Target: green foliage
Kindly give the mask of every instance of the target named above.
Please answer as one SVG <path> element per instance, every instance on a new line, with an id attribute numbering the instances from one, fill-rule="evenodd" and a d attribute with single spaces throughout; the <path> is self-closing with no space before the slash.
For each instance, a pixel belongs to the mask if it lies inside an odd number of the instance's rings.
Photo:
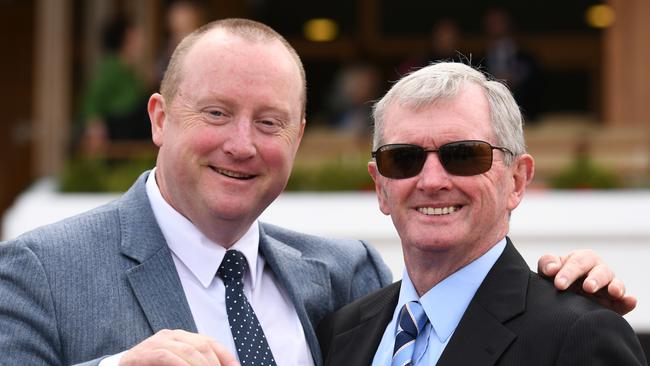
<path id="1" fill-rule="evenodd" d="M 357 158 L 349 159 L 340 158 L 335 160 L 325 162 L 320 164 L 302 165 L 295 165 L 287 186 L 287 190 L 300 191 L 334 191 L 367 190 L 373 189 L 374 186 L 372 180 L 367 171 L 367 160 Z"/>
<path id="2" fill-rule="evenodd" d="M 143 171 L 150 169 L 155 165 L 155 157 L 141 157 L 132 159 L 111 161 L 106 159 L 96 158 L 77 158 L 69 161 L 60 178 L 61 192 L 121 192 L 126 191 Z M 367 161 L 357 158 L 348 159 L 339 158 L 316 164 L 296 164 L 287 186 L 287 190 L 298 191 L 330 191 L 363 190 L 373 189 L 373 183 L 366 169 Z"/>
<path id="3" fill-rule="evenodd" d="M 67 164 L 60 178 L 60 189 L 64 192 L 122 192 L 126 191 L 143 171 L 150 169 L 155 165 L 155 158 L 151 156 L 143 156 L 137 158 L 113 161 L 101 158 L 78 158 L 70 160 Z"/>
<path id="4" fill-rule="evenodd" d="M 572 164 L 563 170 L 549 181 L 552 188 L 561 189 L 611 189 L 620 188 L 620 184 L 618 178 L 612 173 L 604 168 L 597 165 L 586 155 L 579 155 Z"/>

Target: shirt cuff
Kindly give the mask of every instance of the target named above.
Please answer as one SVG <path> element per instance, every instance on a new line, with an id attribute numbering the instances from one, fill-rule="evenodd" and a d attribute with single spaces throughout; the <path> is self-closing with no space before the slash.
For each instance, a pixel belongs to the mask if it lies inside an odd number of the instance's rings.
<path id="1" fill-rule="evenodd" d="M 120 362 L 122 357 L 126 351 L 125 351 L 118 354 L 107 357 L 101 360 L 98 366 L 118 366 Z"/>

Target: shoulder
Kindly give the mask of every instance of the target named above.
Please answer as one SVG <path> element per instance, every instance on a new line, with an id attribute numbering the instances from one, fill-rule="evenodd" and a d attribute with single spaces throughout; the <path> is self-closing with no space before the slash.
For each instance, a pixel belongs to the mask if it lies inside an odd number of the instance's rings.
<path id="1" fill-rule="evenodd" d="M 14 239 L 8 241 L 2 245 L 0 247 L 27 247 L 34 251 L 54 251 L 64 248 L 68 251 L 78 245 L 84 245 L 89 246 L 97 243 L 100 238 L 110 238 L 119 237 L 119 216 L 116 203 L 113 202 L 91 210 L 62 220 L 55 223 L 43 226 L 23 234 Z"/>
<path id="2" fill-rule="evenodd" d="M 529 324 L 530 329 L 538 328 L 539 333 L 534 337 L 538 339 L 557 340 L 558 357 L 557 364 L 580 364 L 603 365 L 617 364 L 634 365 L 646 364 L 645 357 L 635 332 L 623 317 L 611 310 L 605 308 L 588 298 L 579 294 L 569 291 L 560 292 L 554 288 L 552 283 L 532 272 L 530 283 L 528 302 L 528 319 L 534 319 L 533 323 Z"/>
<path id="3" fill-rule="evenodd" d="M 326 267 L 331 281 L 332 288 L 336 290 L 333 295 L 334 308 L 337 308 L 392 282 L 392 273 L 379 254 L 371 245 L 360 240 L 327 238 L 301 233 L 269 224 L 261 224 L 261 231 L 267 242 L 280 246 L 287 246 L 299 252 L 302 259 L 320 263 Z"/>
<path id="4" fill-rule="evenodd" d="M 375 249 L 367 243 L 362 240 L 330 238 L 312 235 L 295 231 L 266 223 L 260 223 L 264 234 L 272 238 L 301 251 L 305 256 L 315 256 L 323 260 L 357 260 L 361 258 L 367 258 L 369 254 L 374 255 L 378 255 Z"/>
<path id="5" fill-rule="evenodd" d="M 583 326 L 591 321 L 594 325 L 604 321 L 602 325 L 609 324 L 620 330 L 631 331 L 630 326 L 622 316 L 615 312 L 602 306 L 592 299 L 584 295 L 576 293 L 572 290 L 560 291 L 555 288 L 552 282 L 531 271 L 527 299 L 527 309 L 528 317 L 536 320 L 540 326 L 544 326 L 562 333 L 577 329 L 577 324 Z"/>
<path id="6" fill-rule="evenodd" d="M 149 172 L 145 172 L 141 176 L 127 192 L 115 200 L 85 212 L 69 217 L 57 222 L 37 228 L 21 235 L 0 246 L 29 248 L 36 252 L 47 252 L 51 255 L 59 251 L 63 252 L 67 255 L 73 255 L 76 250 L 81 251 L 92 249 L 99 249 L 106 246 L 110 243 L 121 241 L 123 225 L 127 222 L 135 222 L 142 228 L 150 221 L 153 216 L 145 190 L 144 182 Z"/>
<path id="7" fill-rule="evenodd" d="M 398 300 L 401 281 L 394 283 L 360 298 L 351 303 L 344 306 L 330 314 L 321 321 L 317 329 L 317 335 L 324 354 L 328 354 L 328 350 L 335 335 L 347 333 L 355 329 L 362 323 L 367 324 L 373 331 L 367 336 L 375 337 L 379 340 L 387 324 L 390 322 Z"/>
<path id="8" fill-rule="evenodd" d="M 578 343 L 585 345 L 599 343 L 599 347 L 612 348 L 614 339 L 620 339 L 619 345 L 623 347 L 625 342 L 629 345 L 638 346 L 638 341 L 631 327 L 623 317 L 611 310 L 605 308 L 589 298 L 571 291 L 560 291 L 555 288 L 552 282 L 545 279 L 535 273 L 531 272 L 527 297 L 527 306 L 525 318 L 531 322 L 525 325 L 531 329 L 536 328 L 547 336 L 563 340 L 563 348 L 578 346 Z M 572 342 L 577 342 L 575 345 L 571 346 Z"/>
<path id="9" fill-rule="evenodd" d="M 552 312 L 564 318 L 577 318 L 589 311 L 606 310 L 595 302 L 586 297 L 571 290 L 567 291 L 561 291 L 555 288 L 553 282 L 540 276 L 536 273 L 531 271 L 529 279 L 529 285 L 527 297 L 527 302 L 528 306 L 537 309 L 537 311 Z"/>
<path id="10" fill-rule="evenodd" d="M 388 310 L 391 315 L 397 304 L 401 284 L 401 280 L 366 295 L 342 307 L 325 318 L 321 325 L 324 327 L 332 327 L 336 328 L 342 326 L 358 323 L 361 319 L 374 316 L 383 311 Z"/>
<path id="11" fill-rule="evenodd" d="M 96 273 L 100 267 L 105 273 L 108 265 L 115 260 L 120 238 L 119 231 L 119 216 L 111 204 L 49 225 L 38 228 L 0 245 L 0 277 L 6 280 L 0 288 L 0 292 L 12 291 L 26 283 L 31 295 L 39 294 L 45 298 L 51 299 L 50 295 L 44 296 L 42 291 L 51 291 L 54 296 L 66 295 L 74 296 L 74 292 L 66 293 L 67 289 L 76 289 L 78 295 L 80 286 L 97 279 Z"/>

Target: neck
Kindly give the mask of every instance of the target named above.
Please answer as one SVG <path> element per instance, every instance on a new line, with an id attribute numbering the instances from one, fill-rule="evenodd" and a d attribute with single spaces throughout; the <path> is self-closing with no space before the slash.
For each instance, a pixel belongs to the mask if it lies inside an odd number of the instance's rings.
<path id="1" fill-rule="evenodd" d="M 229 221 L 225 222 L 221 220 L 216 221 L 212 218 L 205 220 L 198 219 L 194 220 L 188 218 L 207 238 L 227 249 L 231 247 L 239 240 L 243 237 L 250 228 L 253 223 L 247 223 L 243 224 L 238 222 L 237 223 Z M 206 221 L 206 223 L 202 223 L 201 221 Z"/>
<path id="2" fill-rule="evenodd" d="M 505 235 L 476 246 L 468 252 L 467 248 L 456 248 L 449 250 L 431 251 L 433 250 L 422 250 L 414 246 L 403 246 L 404 250 L 404 260 L 408 274 L 419 296 L 422 296 L 439 283 L 463 267 L 482 256 L 501 240 Z"/>

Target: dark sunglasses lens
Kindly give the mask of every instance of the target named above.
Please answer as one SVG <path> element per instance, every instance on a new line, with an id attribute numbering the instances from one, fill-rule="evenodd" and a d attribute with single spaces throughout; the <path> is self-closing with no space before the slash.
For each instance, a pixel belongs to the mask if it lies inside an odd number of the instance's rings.
<path id="1" fill-rule="evenodd" d="M 426 153 L 421 147 L 413 145 L 384 145 L 378 149 L 375 157 L 378 169 L 381 175 L 394 179 L 403 179 L 415 176 L 420 172 L 426 159 Z"/>
<path id="2" fill-rule="evenodd" d="M 462 176 L 470 176 L 484 173 L 490 169 L 492 164 L 492 148 L 488 143 L 479 141 L 463 141 L 446 144 L 442 146 L 438 152 L 440 160 L 445 169 L 451 174 Z"/>

